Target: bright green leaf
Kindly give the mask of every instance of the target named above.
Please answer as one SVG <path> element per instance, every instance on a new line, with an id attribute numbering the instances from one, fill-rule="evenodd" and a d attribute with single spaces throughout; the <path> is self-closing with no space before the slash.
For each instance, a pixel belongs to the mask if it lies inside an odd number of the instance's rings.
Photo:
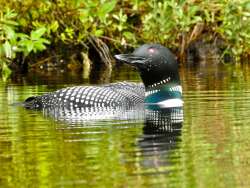
<path id="1" fill-rule="evenodd" d="M 12 51 L 11 46 L 9 42 L 10 41 L 5 41 L 5 43 L 3 45 L 4 50 L 6 58 L 12 58 Z"/>
<path id="2" fill-rule="evenodd" d="M 100 19 L 103 20 L 106 15 L 114 9 L 116 4 L 116 0 L 111 0 L 110 2 L 106 2 L 100 6 L 100 8 L 97 13 Z"/>
<path id="3" fill-rule="evenodd" d="M 3 26 L 4 31 L 6 34 L 7 39 L 11 39 L 15 37 L 15 32 L 14 28 L 6 25 Z"/>
<path id="4" fill-rule="evenodd" d="M 52 31 L 52 32 L 56 32 L 59 26 L 58 21 L 55 21 L 51 23 L 50 28 Z"/>
<path id="5" fill-rule="evenodd" d="M 103 35 L 104 31 L 100 29 L 95 31 L 95 36 L 97 36 L 98 37 Z"/>
<path id="6" fill-rule="evenodd" d="M 18 26 L 19 25 L 16 21 L 10 20 L 2 20 L 1 22 L 6 25 L 13 26 Z"/>
<path id="7" fill-rule="evenodd" d="M 1 62 L 0 62 L 2 65 L 2 75 L 4 80 L 6 81 L 7 79 L 7 77 L 8 79 L 11 74 L 11 71 L 6 62 L 1 60 Z"/>
<path id="8" fill-rule="evenodd" d="M 29 37 L 29 36 L 23 33 L 16 33 L 16 35 L 19 39 L 23 40 L 24 39 L 28 39 Z"/>
<path id="9" fill-rule="evenodd" d="M 20 44 L 19 42 L 20 46 L 21 46 L 26 50 L 24 52 L 27 56 L 33 49 L 33 41 L 29 40 L 22 40 L 21 42 L 20 40 Z"/>
<path id="10" fill-rule="evenodd" d="M 89 21 L 88 18 L 90 14 L 90 11 L 87 9 L 80 9 L 78 10 L 80 14 L 79 18 L 82 23 L 87 23 Z"/>
<path id="11" fill-rule="evenodd" d="M 63 41 L 67 40 L 66 39 L 66 37 L 64 33 L 61 33 L 60 35 L 60 39 Z"/>
<path id="12" fill-rule="evenodd" d="M 46 39 L 42 38 L 41 39 L 40 38 L 38 42 L 40 43 L 49 44 L 50 44 L 50 41 Z"/>
<path id="13" fill-rule="evenodd" d="M 129 39 L 128 40 L 134 39 L 134 34 L 130 32 L 127 31 L 122 34 L 127 38 L 125 39 Z"/>
<path id="14" fill-rule="evenodd" d="M 41 51 L 46 49 L 46 46 L 44 44 L 40 43 L 35 43 L 34 46 L 34 52 Z"/>
<path id="15" fill-rule="evenodd" d="M 31 32 L 31 40 L 39 40 L 44 33 L 46 32 L 46 28 L 45 27 L 41 27 L 43 28 L 40 28 L 36 30 Z"/>

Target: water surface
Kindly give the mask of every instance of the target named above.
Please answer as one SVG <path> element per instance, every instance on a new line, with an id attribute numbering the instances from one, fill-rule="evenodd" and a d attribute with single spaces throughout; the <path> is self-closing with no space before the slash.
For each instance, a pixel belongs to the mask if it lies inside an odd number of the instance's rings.
<path id="1" fill-rule="evenodd" d="M 203 65 L 195 67 L 181 67 L 180 71 L 184 95 L 184 122 L 175 129 L 156 129 L 147 121 L 145 116 L 138 112 L 134 112 L 134 118 L 111 118 L 81 122 L 58 120 L 39 111 L 24 110 L 21 106 L 10 105 L 33 95 L 40 94 L 60 88 L 75 85 L 88 85 L 125 80 L 141 81 L 135 70 L 127 67 L 122 67 L 107 79 L 97 75 L 85 80 L 81 74 L 59 73 L 49 73 L 44 76 L 37 73 L 14 77 L 6 82 L 0 80 L 0 187 L 158 187 L 250 187 L 250 71 L 250 67 L 237 65 Z"/>

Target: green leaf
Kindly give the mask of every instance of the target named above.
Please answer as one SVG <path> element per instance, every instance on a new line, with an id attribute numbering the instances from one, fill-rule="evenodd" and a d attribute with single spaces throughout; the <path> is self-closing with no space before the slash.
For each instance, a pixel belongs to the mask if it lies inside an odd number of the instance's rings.
<path id="1" fill-rule="evenodd" d="M 31 32 L 31 40 L 39 40 L 44 33 L 46 32 L 46 28 L 45 27 L 41 27 L 43 28 L 40 28 L 36 30 Z"/>
<path id="2" fill-rule="evenodd" d="M 101 11 L 106 14 L 110 12 L 114 9 L 116 4 L 116 0 L 112 0 L 112 1 L 104 3 L 102 7 L 101 5 Z"/>
<path id="3" fill-rule="evenodd" d="M 17 33 L 16 35 L 19 39 L 23 40 L 24 39 L 28 39 L 29 37 L 29 36 L 23 33 Z"/>
<path id="4" fill-rule="evenodd" d="M 5 43 L 3 45 L 4 50 L 6 58 L 10 58 L 11 60 L 12 56 L 12 51 L 11 46 L 9 42 L 10 41 L 5 41 Z"/>
<path id="5" fill-rule="evenodd" d="M 53 21 L 50 26 L 50 29 L 53 31 L 51 32 L 56 32 L 59 26 L 58 21 Z"/>
<path id="6" fill-rule="evenodd" d="M 50 44 L 50 41 L 46 39 L 42 38 L 41 39 L 40 38 L 38 42 L 40 43 L 49 44 Z"/>
<path id="7" fill-rule="evenodd" d="M 61 33 L 60 35 L 60 39 L 63 41 L 67 40 L 66 39 L 66 37 L 64 33 Z"/>
<path id="8" fill-rule="evenodd" d="M 4 16 L 4 19 L 12 19 L 16 17 L 17 15 L 18 14 L 13 11 L 15 10 L 9 10 L 11 9 L 7 8 Z"/>
<path id="9" fill-rule="evenodd" d="M 80 16 L 79 17 L 82 22 L 83 22 L 87 21 L 88 17 L 90 14 L 90 13 L 89 9 L 84 8 L 86 9 L 84 9 L 80 8 L 82 9 L 78 9 Z"/>
<path id="10" fill-rule="evenodd" d="M 126 39 L 130 40 L 134 39 L 134 34 L 130 32 L 127 31 L 122 34 L 126 37 Z"/>
<path id="11" fill-rule="evenodd" d="M 231 37 L 233 35 L 232 31 L 228 30 L 225 30 L 225 33 Z"/>
<path id="12" fill-rule="evenodd" d="M 19 45 L 20 43 L 20 47 L 21 45 L 24 49 L 25 56 L 26 55 L 28 55 L 33 49 L 33 41 L 29 40 L 25 40 L 27 39 L 20 41 Z"/>
<path id="13" fill-rule="evenodd" d="M 3 29 L 6 34 L 7 39 L 10 39 L 15 38 L 15 33 L 16 35 L 14 28 L 6 25 L 5 26 L 4 24 Z"/>
<path id="14" fill-rule="evenodd" d="M 99 29 L 95 31 L 95 36 L 97 36 L 98 37 L 103 35 L 104 31 L 100 29 Z"/>
<path id="15" fill-rule="evenodd" d="M 6 55 L 5 54 L 5 53 L 3 45 L 1 43 L 0 48 L 0 69 L 1 67 L 1 58 Z"/>
<path id="16" fill-rule="evenodd" d="M 46 46 L 44 44 L 40 43 L 35 43 L 34 46 L 34 52 L 41 51 L 46 49 Z"/>
<path id="17" fill-rule="evenodd" d="M 6 81 L 9 77 L 11 75 L 11 71 L 7 64 L 4 60 L 0 60 L 0 62 L 2 65 L 2 72 L 3 80 L 5 80 Z"/>
<path id="18" fill-rule="evenodd" d="M 30 53 L 33 49 L 33 42 L 29 40 L 27 40 L 26 45 L 27 51 Z"/>
<path id="19" fill-rule="evenodd" d="M 74 0 L 73 3 L 74 1 L 74 6 L 77 7 L 79 7 L 81 4 L 82 0 Z"/>
<path id="20" fill-rule="evenodd" d="M 4 24 L 12 26 L 18 26 L 19 25 L 16 21 L 8 20 L 2 20 L 1 22 Z"/>
<path id="21" fill-rule="evenodd" d="M 100 19 L 103 20 L 104 20 L 104 17 L 115 8 L 116 2 L 116 0 L 111 0 L 110 2 L 106 2 L 102 5 L 101 6 L 98 12 L 97 13 Z"/>
<path id="22" fill-rule="evenodd" d="M 242 14 L 247 17 L 250 17 L 250 13 L 248 12 L 243 12 Z"/>
<path id="23" fill-rule="evenodd" d="M 192 19 L 194 19 L 194 23 L 199 22 L 203 21 L 202 20 L 202 17 L 200 16 L 196 16 Z"/>

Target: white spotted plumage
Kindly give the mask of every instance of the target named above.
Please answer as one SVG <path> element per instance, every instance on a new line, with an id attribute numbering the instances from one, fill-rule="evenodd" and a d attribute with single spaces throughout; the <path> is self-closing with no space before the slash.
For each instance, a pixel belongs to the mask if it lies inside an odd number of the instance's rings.
<path id="1" fill-rule="evenodd" d="M 126 105 L 131 104 L 129 105 L 134 105 L 138 103 L 143 103 L 145 90 L 143 85 L 134 83 L 124 82 L 119 82 L 121 83 L 116 83 L 108 85 L 101 86 L 78 86 L 67 88 L 62 89 L 55 92 L 51 93 L 41 96 L 41 100 L 44 107 L 51 107 L 49 106 L 58 107 L 70 108 L 89 107 L 95 107 L 99 106 L 100 107 Z"/>

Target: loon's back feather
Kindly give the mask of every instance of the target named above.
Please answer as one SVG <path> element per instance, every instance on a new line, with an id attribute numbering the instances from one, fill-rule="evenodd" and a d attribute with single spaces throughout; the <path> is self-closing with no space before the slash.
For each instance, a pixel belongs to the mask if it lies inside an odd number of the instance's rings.
<path id="1" fill-rule="evenodd" d="M 46 94 L 40 96 L 36 96 L 30 97 L 24 102 L 24 106 L 29 109 L 39 109 L 53 107 L 61 107 L 70 109 L 74 108 L 89 107 L 104 107 L 111 106 L 109 107 L 121 106 L 125 106 L 123 105 L 129 106 L 138 104 L 143 103 L 145 90 L 144 85 L 139 83 L 123 82 L 119 82 L 117 83 L 113 83 L 108 85 L 98 86 L 78 86 L 65 88 Z"/>

